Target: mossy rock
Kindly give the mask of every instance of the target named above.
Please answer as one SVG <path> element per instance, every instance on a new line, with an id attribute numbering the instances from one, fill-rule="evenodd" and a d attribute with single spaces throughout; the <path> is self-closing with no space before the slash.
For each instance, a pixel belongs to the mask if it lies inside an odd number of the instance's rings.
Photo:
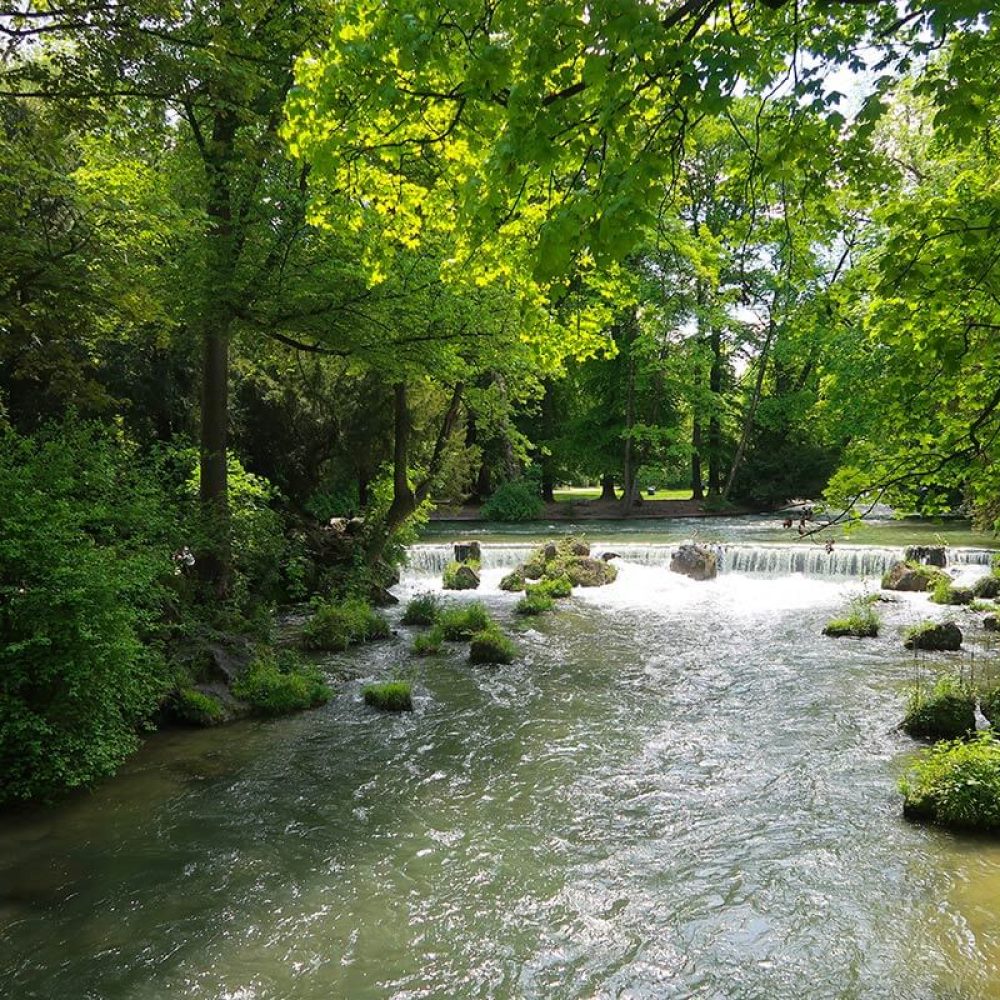
<path id="1" fill-rule="evenodd" d="M 945 605 L 955 605 L 962 606 L 971 604 L 974 599 L 973 590 L 969 588 L 957 587 L 947 578 L 942 578 L 937 580 L 934 586 L 931 600 L 935 603 Z"/>
<path id="2" fill-rule="evenodd" d="M 381 711 L 397 712 L 412 711 L 413 707 L 412 696 L 412 685 L 406 681 L 392 681 L 369 684 L 363 688 L 362 694 L 366 704 Z"/>
<path id="3" fill-rule="evenodd" d="M 516 569 L 504 576 L 500 582 L 499 587 L 502 591 L 511 592 L 520 592 L 525 590 L 526 582 L 524 574 L 520 569 Z"/>
<path id="4" fill-rule="evenodd" d="M 445 569 L 443 575 L 443 588 L 449 590 L 469 590 L 478 589 L 480 584 L 479 569 L 479 564 L 451 562 Z"/>
<path id="5" fill-rule="evenodd" d="M 470 644 L 469 661 L 475 664 L 510 664 L 516 656 L 516 648 L 513 642 L 496 627 L 482 630 L 473 636 Z"/>
<path id="6" fill-rule="evenodd" d="M 914 562 L 905 562 L 901 561 L 894 564 L 882 577 L 881 585 L 883 589 L 910 592 L 928 592 L 939 582 L 944 581 L 950 585 L 951 579 L 939 569 Z"/>
<path id="7" fill-rule="evenodd" d="M 995 600 L 1000 594 L 1000 579 L 992 574 L 983 577 L 978 580 L 972 588 L 972 592 L 976 598 L 990 600 Z"/>
<path id="8" fill-rule="evenodd" d="M 904 637 L 904 647 L 908 649 L 938 651 L 954 651 L 961 648 L 963 637 L 961 630 L 955 622 L 949 621 L 944 623 L 926 622 L 908 629 Z"/>
<path id="9" fill-rule="evenodd" d="M 220 700 L 210 693 L 193 687 L 179 689 L 174 695 L 172 705 L 173 712 L 176 718 L 191 725 L 208 727 L 219 724 L 227 720 L 228 713 Z"/>
<path id="10" fill-rule="evenodd" d="M 572 586 L 591 587 L 603 586 L 612 583 L 617 578 L 618 570 L 612 563 L 589 557 L 571 557 L 560 565 L 560 574 L 566 577 L 570 582 Z"/>
<path id="11" fill-rule="evenodd" d="M 390 631 L 389 622 L 366 602 L 359 599 L 350 599 L 338 604 L 318 605 L 312 617 L 303 627 L 302 642 L 308 649 L 326 651 L 339 651 L 360 643 L 389 637 Z"/>
<path id="12" fill-rule="evenodd" d="M 443 611 L 438 619 L 444 640 L 452 642 L 469 640 L 477 633 L 494 626 L 493 620 L 484 606 L 479 601 L 463 607 L 450 608 Z"/>
<path id="13" fill-rule="evenodd" d="M 996 614 L 989 614 L 983 620 L 984 630 L 993 632 L 1000 631 L 1000 620 Z"/>
<path id="14" fill-rule="evenodd" d="M 546 569 L 546 564 L 544 559 L 540 554 L 532 557 L 520 567 L 520 572 L 523 577 L 528 580 L 536 580 L 540 579 L 545 575 Z"/>
<path id="15" fill-rule="evenodd" d="M 931 741 L 962 738 L 975 730 L 974 699 L 972 693 L 957 685 L 938 687 L 927 693 L 915 692 L 911 698 L 901 728 L 913 738 Z"/>
<path id="16" fill-rule="evenodd" d="M 878 636 L 879 627 L 877 622 L 868 621 L 860 622 L 850 618 L 830 620 L 823 630 L 823 635 L 830 637 L 874 638 Z"/>

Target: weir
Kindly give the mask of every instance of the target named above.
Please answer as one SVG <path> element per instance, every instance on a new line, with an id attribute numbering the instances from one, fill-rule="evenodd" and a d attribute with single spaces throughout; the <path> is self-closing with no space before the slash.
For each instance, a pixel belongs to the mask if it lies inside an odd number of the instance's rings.
<path id="1" fill-rule="evenodd" d="M 843 545 L 838 542 L 829 554 L 823 544 L 756 544 L 722 543 L 705 545 L 718 553 L 720 573 L 735 573 L 768 577 L 777 577 L 799 574 L 812 577 L 864 578 L 880 576 L 904 557 L 904 548 Z M 622 561 L 650 567 L 669 567 L 671 557 L 681 543 L 640 543 L 609 540 L 590 541 L 592 554 L 615 553 Z M 409 547 L 409 572 L 419 576 L 438 576 L 454 557 L 453 544 L 423 543 Z M 525 561 L 539 543 L 485 543 L 481 545 L 483 570 L 508 570 Z M 988 566 L 995 553 L 987 548 L 948 548 L 948 566 L 953 567 Z"/>

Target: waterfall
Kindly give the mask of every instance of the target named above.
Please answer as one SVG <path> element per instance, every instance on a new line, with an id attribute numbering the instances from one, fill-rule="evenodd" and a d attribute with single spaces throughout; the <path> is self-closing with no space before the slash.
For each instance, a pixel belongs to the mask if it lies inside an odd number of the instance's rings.
<path id="1" fill-rule="evenodd" d="M 813 577 L 878 578 L 903 557 L 903 548 L 846 545 L 838 542 L 829 554 L 821 544 L 753 544 L 731 543 L 707 545 L 718 553 L 720 573 L 734 573 L 764 577 L 779 577 L 797 574 Z M 678 547 L 677 543 L 640 543 L 609 540 L 591 542 L 591 550 L 596 557 L 607 551 L 618 555 L 623 562 L 652 567 L 669 567 L 671 557 Z M 454 557 L 453 544 L 421 543 L 408 548 L 409 572 L 417 576 L 439 576 Z M 509 570 L 524 562 L 539 543 L 485 543 L 481 545 L 483 570 Z M 995 553 L 989 549 L 949 548 L 948 553 L 949 567 L 988 566 Z"/>

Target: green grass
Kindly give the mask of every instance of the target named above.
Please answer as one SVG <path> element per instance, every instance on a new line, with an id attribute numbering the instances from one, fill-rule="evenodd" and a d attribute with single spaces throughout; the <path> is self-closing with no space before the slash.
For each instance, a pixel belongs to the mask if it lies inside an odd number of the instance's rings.
<path id="1" fill-rule="evenodd" d="M 370 706 L 379 710 L 397 712 L 413 710 L 412 697 L 412 685 L 406 681 L 391 681 L 371 684 L 364 687 L 362 692 L 365 703 Z"/>
<path id="2" fill-rule="evenodd" d="M 225 716 L 225 710 L 217 699 L 194 688 L 182 688 L 176 692 L 174 709 L 178 718 L 193 725 L 210 726 L 221 722 Z"/>
<path id="3" fill-rule="evenodd" d="M 339 651 L 358 643 L 388 637 L 390 630 L 387 620 L 364 601 L 359 599 L 350 599 L 338 604 L 319 605 L 310 620 L 305 624 L 302 634 L 303 644 L 309 649 L 327 651 Z"/>
<path id="4" fill-rule="evenodd" d="M 484 605 L 479 602 L 474 602 L 467 605 L 444 609 L 439 616 L 439 622 L 444 640 L 451 641 L 468 641 L 476 634 L 494 625 L 493 620 Z"/>
<path id="5" fill-rule="evenodd" d="M 411 625 L 432 625 L 436 622 L 441 609 L 441 602 L 439 596 L 433 593 L 425 593 L 416 596 L 409 601 L 401 620 L 402 624 Z"/>
<path id="6" fill-rule="evenodd" d="M 554 600 L 552 596 L 538 591 L 528 593 L 517 602 L 514 609 L 516 614 L 524 616 L 535 616 L 551 610 L 554 606 Z"/>
<path id="7" fill-rule="evenodd" d="M 329 700 L 331 692 L 318 668 L 302 661 L 290 651 L 267 651 L 256 657 L 246 672 L 232 686 L 233 694 L 250 705 L 259 715 L 281 715 L 317 706 Z"/>
<path id="8" fill-rule="evenodd" d="M 507 664 L 513 661 L 517 651 L 513 642 L 494 625 L 475 634 L 472 638 L 470 646 L 469 661 L 475 664 Z"/>
<path id="9" fill-rule="evenodd" d="M 439 623 L 426 632 L 415 637 L 412 647 L 414 653 L 423 656 L 436 654 L 440 652 L 445 638 L 443 627 Z"/>
<path id="10" fill-rule="evenodd" d="M 581 487 L 579 488 L 567 488 L 554 490 L 554 497 L 557 502 L 571 502 L 592 499 L 598 499 L 601 495 L 601 489 L 597 487 Z M 644 500 L 692 500 L 692 493 L 690 489 L 660 489 L 653 496 L 646 493 L 641 494 Z"/>
<path id="11" fill-rule="evenodd" d="M 916 739 L 937 740 L 961 738 L 975 729 L 974 705 L 975 697 L 971 689 L 953 677 L 946 676 L 939 678 L 931 688 L 921 685 L 914 686 L 910 693 L 902 726 L 903 731 Z"/>
<path id="12" fill-rule="evenodd" d="M 849 605 L 848 612 L 844 617 L 829 621 L 823 630 L 824 635 L 834 637 L 877 638 L 881 624 L 881 620 L 872 607 L 872 600 L 867 596 L 861 596 L 852 600 Z"/>

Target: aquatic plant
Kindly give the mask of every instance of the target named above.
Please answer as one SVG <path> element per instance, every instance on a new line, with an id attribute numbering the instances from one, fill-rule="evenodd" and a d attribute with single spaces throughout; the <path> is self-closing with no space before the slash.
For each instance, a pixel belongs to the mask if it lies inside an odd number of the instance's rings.
<path id="1" fill-rule="evenodd" d="M 483 604 L 479 602 L 474 602 L 462 607 L 448 608 L 443 610 L 438 618 L 444 639 L 448 641 L 466 641 L 472 638 L 475 633 L 482 631 L 495 623 Z"/>
<path id="2" fill-rule="evenodd" d="M 945 576 L 936 580 L 933 589 L 931 599 L 933 603 L 948 605 L 967 605 L 972 602 L 974 595 L 972 588 L 955 587 L 951 580 Z"/>
<path id="3" fill-rule="evenodd" d="M 232 691 L 235 696 L 250 705 L 257 713 L 265 715 L 279 715 L 318 706 L 329 700 L 331 692 L 321 672 L 316 666 L 306 663 L 290 651 L 266 651 L 259 654 L 251 663 L 246 672 L 233 683 Z"/>
<path id="4" fill-rule="evenodd" d="M 939 743 L 925 751 L 900 782 L 900 790 L 904 797 L 904 815 L 914 819 L 926 820 L 950 827 L 994 831 L 1000 829 L 1000 746 L 988 730 L 967 741 L 959 740 Z"/>
<path id="5" fill-rule="evenodd" d="M 834 637 L 852 637 L 863 638 L 876 637 L 879 632 L 881 620 L 872 607 L 872 596 L 865 595 L 853 599 L 849 604 L 847 614 L 843 617 L 829 621 L 823 630 L 824 635 Z"/>
<path id="6" fill-rule="evenodd" d="M 302 640 L 306 647 L 313 650 L 338 651 L 362 642 L 388 637 L 390 631 L 388 621 L 366 602 L 356 597 L 337 604 L 322 604 L 317 607 L 312 617 L 303 627 Z"/>
<path id="7" fill-rule="evenodd" d="M 428 631 L 420 634 L 415 637 L 412 647 L 414 653 L 423 656 L 436 654 L 440 652 L 445 638 L 443 629 L 440 625 L 436 625 Z"/>
<path id="8" fill-rule="evenodd" d="M 396 712 L 413 710 L 412 696 L 412 685 L 406 681 L 397 680 L 366 685 L 361 693 L 366 704 L 379 710 Z"/>
<path id="9" fill-rule="evenodd" d="M 517 650 L 514 644 L 498 627 L 494 625 L 475 634 L 472 638 L 470 646 L 469 661 L 475 664 L 506 664 L 512 662 L 516 655 Z"/>
<path id="10" fill-rule="evenodd" d="M 565 598 L 571 596 L 573 586 L 568 576 L 564 575 L 550 577 L 546 575 L 539 583 L 527 586 L 526 590 L 528 594 L 542 594 L 554 598 Z"/>
<path id="11" fill-rule="evenodd" d="M 462 563 L 453 561 L 445 567 L 443 574 L 443 588 L 449 590 L 462 590 L 477 589 L 480 583 L 479 574 L 480 563 L 473 561 Z"/>
<path id="12" fill-rule="evenodd" d="M 938 679 L 932 687 L 921 684 L 915 685 L 911 690 L 901 728 L 909 735 L 917 739 L 936 740 L 957 739 L 975 730 L 975 696 L 971 689 L 955 677 L 947 676 Z"/>
<path id="13" fill-rule="evenodd" d="M 409 601 L 400 622 L 407 625 L 433 625 L 441 611 L 441 602 L 438 596 L 431 591 L 414 597 Z"/>
<path id="14" fill-rule="evenodd" d="M 554 598 L 539 590 L 533 589 L 518 601 L 514 609 L 516 614 L 527 616 L 535 616 L 551 610 L 554 606 Z"/>

